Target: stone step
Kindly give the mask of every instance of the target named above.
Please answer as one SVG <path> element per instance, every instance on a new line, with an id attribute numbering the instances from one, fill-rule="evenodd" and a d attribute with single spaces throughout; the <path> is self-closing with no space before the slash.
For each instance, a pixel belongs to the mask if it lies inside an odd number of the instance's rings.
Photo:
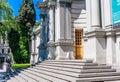
<path id="1" fill-rule="evenodd" d="M 22 77 L 19 75 L 14 71 L 13 73 L 15 78 L 19 81 L 17 82 L 29 82 L 23 77 Z"/>
<path id="2" fill-rule="evenodd" d="M 57 73 L 51 72 L 53 71 L 49 72 L 45 70 L 41 70 L 29 68 L 28 70 L 24 70 L 30 72 L 34 74 L 39 74 L 37 75 L 42 74 L 48 77 L 45 78 L 53 78 L 51 80 L 54 82 L 59 82 L 57 81 L 62 82 L 72 82 L 70 81 L 75 82 L 77 78 L 75 77 L 65 75 Z M 59 80 L 64 80 L 62 81 Z"/>
<path id="3" fill-rule="evenodd" d="M 14 72 L 10 72 L 9 76 L 10 78 L 10 79 L 6 81 L 8 82 L 18 82 L 20 81 L 16 78 L 15 77 L 13 73 Z"/>
<path id="4" fill-rule="evenodd" d="M 47 66 L 45 65 L 49 66 L 58 67 L 71 68 L 75 69 L 73 68 L 78 69 L 111 69 L 111 66 L 102 65 L 94 66 L 82 66 L 70 65 L 64 65 L 54 64 L 50 64 L 52 63 L 48 64 L 41 63 L 37 66 L 43 65 Z"/>
<path id="5" fill-rule="evenodd" d="M 45 71 L 51 73 L 51 72 L 54 73 L 64 75 L 74 77 L 79 77 L 79 73 L 70 72 L 59 70 L 60 71 L 53 69 L 45 68 L 39 67 L 41 68 L 36 67 L 38 68 L 33 68 L 32 71 L 33 69 L 39 71 L 40 70 Z"/>
<path id="6" fill-rule="evenodd" d="M 97 77 L 87 78 L 80 78 L 77 80 L 75 81 L 78 82 L 102 82 L 111 81 L 116 82 L 114 81 L 120 80 L 120 76 L 109 76 L 103 77 L 105 76 L 101 77 Z"/>
<path id="7" fill-rule="evenodd" d="M 120 72 L 114 72 L 100 73 L 91 73 L 93 74 L 89 73 L 83 74 L 79 73 L 69 72 L 61 70 L 58 71 L 56 68 L 56 70 L 54 69 L 44 68 L 40 67 L 39 69 L 38 67 L 33 69 L 39 70 L 43 70 L 48 72 L 57 73 L 63 75 L 69 76 L 82 78 L 87 77 L 85 78 L 90 77 L 100 76 L 98 77 L 105 76 L 116 76 L 120 75 Z"/>
<path id="8" fill-rule="evenodd" d="M 88 69 L 82 70 L 78 69 L 66 68 L 60 67 L 56 67 L 44 65 L 39 65 L 41 66 L 37 66 L 34 68 L 42 68 L 40 67 L 45 68 L 54 69 L 59 71 L 60 70 L 69 72 L 80 73 L 94 73 L 107 72 L 116 72 L 116 70 L 114 69 Z"/>
<path id="9" fill-rule="evenodd" d="M 27 71 L 27 69 L 23 69 L 25 70 L 16 70 L 27 76 L 35 79 L 39 82 L 53 82 L 46 77 L 44 77 L 40 74 L 38 75 L 30 72 L 33 72 L 31 71 Z"/>
<path id="10" fill-rule="evenodd" d="M 99 64 L 95 63 L 80 63 L 68 62 L 70 63 L 66 62 L 62 63 L 64 62 L 43 62 L 43 64 L 54 64 L 65 65 L 69 65 L 82 66 L 97 66 Z"/>
<path id="11" fill-rule="evenodd" d="M 111 66 L 101 65 L 96 64 L 98 63 L 93 62 L 93 60 L 48 60 L 46 61 L 45 61 L 39 64 L 32 67 L 30 67 L 26 69 L 22 69 L 14 70 L 15 71 L 11 73 L 13 73 L 13 78 L 11 75 L 11 77 L 14 81 L 9 80 L 8 82 L 102 82 L 100 81 L 104 82 L 104 81 L 106 82 L 120 80 L 120 72 L 116 72 L 116 70 L 111 68 Z"/>
<path id="12" fill-rule="evenodd" d="M 53 71 L 50 72 L 46 70 L 39 70 L 35 69 L 31 69 L 29 70 L 33 72 L 34 71 L 36 73 L 40 74 L 40 73 L 52 75 L 50 76 L 55 77 L 57 78 L 69 80 L 71 82 L 76 82 L 76 81 L 78 82 L 82 82 L 85 81 L 83 82 L 89 81 L 89 79 L 92 81 L 101 81 L 105 80 L 106 82 L 106 80 L 112 81 L 112 78 L 111 80 L 109 80 L 109 76 L 110 78 L 113 77 L 115 76 L 113 75 L 118 75 L 117 73 L 112 74 L 114 73 L 112 73 L 108 74 L 104 73 L 100 75 L 96 73 L 95 72 L 94 77 L 90 76 L 91 74 L 88 75 L 91 77 L 82 77 L 78 78 L 71 76 L 67 76 L 63 74 L 58 73 L 54 73 Z M 117 79 L 113 79 L 114 80 L 118 80 L 120 78 L 116 78 Z M 102 80 L 98 78 L 103 78 L 103 80 Z M 78 80 L 78 81 L 76 80 L 78 79 L 80 79 L 80 81 Z M 87 80 L 84 79 L 88 78 L 87 79 Z M 86 73 L 86 75 L 87 75 L 87 74 Z M 119 77 L 120 77 L 120 76 L 118 76 Z M 104 78 L 105 77 L 107 78 Z M 53 81 L 54 81 L 54 80 L 53 79 Z M 116 77 L 117 77 L 117 76 L 116 76 Z"/>
<path id="13" fill-rule="evenodd" d="M 118 81 L 103 81 L 106 82 L 120 82 L 120 80 L 116 80 Z"/>
<path id="14" fill-rule="evenodd" d="M 84 59 L 80 60 L 47 60 L 42 62 L 64 62 L 71 63 L 69 62 L 76 63 L 93 63 L 93 60 L 87 59 Z"/>
<path id="15" fill-rule="evenodd" d="M 19 71 L 15 70 L 15 72 L 17 72 L 19 76 L 20 76 L 27 80 L 27 82 L 39 82 L 39 81 L 31 77 L 29 77 L 29 76 L 24 74 Z"/>

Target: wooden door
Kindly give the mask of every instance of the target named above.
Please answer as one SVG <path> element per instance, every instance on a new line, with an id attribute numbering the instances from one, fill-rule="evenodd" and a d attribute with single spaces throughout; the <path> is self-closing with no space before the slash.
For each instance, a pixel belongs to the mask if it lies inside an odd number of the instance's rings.
<path id="1" fill-rule="evenodd" d="M 76 59 L 83 59 L 83 30 L 81 29 L 76 29 L 75 32 L 75 49 L 76 55 Z"/>

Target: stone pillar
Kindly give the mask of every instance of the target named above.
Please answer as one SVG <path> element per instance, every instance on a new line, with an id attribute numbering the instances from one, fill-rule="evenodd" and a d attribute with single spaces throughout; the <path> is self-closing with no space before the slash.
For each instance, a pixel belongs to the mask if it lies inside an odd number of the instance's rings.
<path id="1" fill-rule="evenodd" d="M 107 39 L 106 42 L 107 40 L 106 45 L 106 60 L 107 64 L 111 64 L 111 65 L 116 63 L 116 58 L 117 60 L 116 55 L 116 39 L 115 32 L 111 30 L 110 30 L 106 32 Z"/>
<path id="2" fill-rule="evenodd" d="M 87 21 L 86 19 L 87 25 L 87 30 L 91 29 L 91 3 L 90 5 L 91 1 L 92 0 L 86 0 L 86 11 L 87 19 L 86 17 Z"/>
<path id="3" fill-rule="evenodd" d="M 109 64 L 115 64 L 117 61 L 117 57 L 118 59 L 116 51 L 117 49 L 116 45 L 117 45 L 116 39 L 117 41 L 117 36 L 115 34 L 116 31 L 112 28 L 112 14 L 111 16 L 112 12 L 111 14 L 112 8 L 111 10 L 112 6 L 111 8 L 112 3 L 111 5 L 111 0 L 103 0 L 104 12 L 103 10 L 104 15 L 104 19 L 102 20 L 104 20 L 104 24 L 106 31 L 106 63 Z"/>
<path id="4" fill-rule="evenodd" d="M 88 22 L 90 22 L 87 24 L 90 24 L 90 28 L 92 29 L 87 30 L 89 31 L 85 33 L 85 34 L 87 38 L 87 40 L 85 42 L 84 52 L 85 52 L 84 58 L 88 58 L 93 59 L 97 62 L 103 64 L 107 63 L 106 62 L 106 52 L 105 47 L 106 49 L 106 43 L 105 34 L 106 34 L 104 29 L 102 29 L 101 20 L 101 10 L 100 6 L 101 8 L 100 0 L 90 0 L 90 3 L 86 3 L 87 7 L 87 12 L 90 11 L 90 14 L 88 14 L 92 17 L 90 17 Z M 90 8 L 88 7 L 89 5 L 90 7 Z M 87 2 L 89 2 L 88 0 Z"/>
<path id="5" fill-rule="evenodd" d="M 64 13 L 66 14 L 65 17 L 65 24 L 66 28 L 65 26 L 66 30 L 65 28 L 66 33 L 65 31 L 66 35 L 65 33 L 65 38 L 68 42 L 72 40 L 72 26 L 71 13 L 71 3 L 66 3 L 66 8 Z"/>
<path id="6" fill-rule="evenodd" d="M 64 37 L 65 33 L 65 29 L 64 31 L 65 27 L 65 19 L 64 21 L 65 14 L 64 10 L 65 8 L 64 7 L 65 3 L 59 2 L 57 2 L 56 11 L 56 20 L 55 18 L 56 22 L 56 29 L 57 27 L 55 35 L 56 33 L 56 36 L 55 37 L 57 41 L 61 41 L 64 40 L 65 36 Z"/>
<path id="7" fill-rule="evenodd" d="M 48 55 L 48 59 L 55 59 L 55 5 L 54 5 L 50 3 L 50 7 L 49 14 L 50 17 L 49 22 L 49 37 L 48 48 L 49 54 Z"/>
<path id="8" fill-rule="evenodd" d="M 55 18 L 54 14 L 55 16 L 54 10 L 54 6 L 52 5 L 50 5 L 49 16 L 50 14 L 50 18 L 49 21 L 50 19 L 49 26 L 49 39 L 50 41 L 48 42 L 54 42 L 54 28 L 55 26 L 54 27 L 55 23 L 54 20 L 55 22 L 54 18 L 55 20 L 54 16 Z"/>
<path id="9" fill-rule="evenodd" d="M 102 19 L 103 22 L 102 23 L 105 29 L 107 30 L 111 30 L 112 26 L 112 12 L 111 14 L 112 10 L 111 4 L 112 6 L 111 1 L 112 0 L 104 0 L 100 1 L 102 2 L 101 6 L 102 4 L 102 16 L 103 14 Z"/>
<path id="10" fill-rule="evenodd" d="M 56 11 L 56 28 L 58 28 L 54 31 L 56 31 L 55 35 L 56 34 L 55 36 L 56 40 L 55 38 L 56 52 L 56 58 L 57 60 L 62 59 L 68 59 L 67 57 L 67 53 L 70 52 L 70 53 L 73 52 L 73 42 L 71 38 L 71 32 L 72 34 L 71 29 L 71 22 L 70 22 L 71 20 L 70 5 L 68 5 L 72 3 L 70 2 L 62 1 L 58 2 L 60 1 L 57 2 Z"/>
<path id="11" fill-rule="evenodd" d="M 39 7 L 41 11 L 40 14 L 41 20 L 40 33 L 40 40 L 39 53 L 38 61 L 45 61 L 43 60 L 47 59 L 48 54 L 47 53 L 47 35 L 48 21 L 48 17 L 47 4 L 45 2 L 41 2 L 41 5 L 37 5 L 41 7 Z"/>
<path id="12" fill-rule="evenodd" d="M 91 0 L 91 24 L 93 28 L 100 28 L 100 20 L 101 22 L 100 17 L 100 12 L 101 14 L 100 9 L 100 0 Z"/>
<path id="13" fill-rule="evenodd" d="M 38 63 L 36 62 L 35 62 L 36 50 L 36 37 L 33 31 L 33 34 L 31 38 L 32 44 L 31 49 L 32 47 L 31 52 L 31 56 L 30 63 L 33 64 Z"/>

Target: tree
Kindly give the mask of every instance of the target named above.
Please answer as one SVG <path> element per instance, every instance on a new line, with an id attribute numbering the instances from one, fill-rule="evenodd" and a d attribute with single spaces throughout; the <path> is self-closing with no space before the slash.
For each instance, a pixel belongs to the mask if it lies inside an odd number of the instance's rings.
<path id="1" fill-rule="evenodd" d="M 0 34 L 4 40 L 5 38 L 5 32 L 9 30 L 10 27 L 14 27 L 13 26 L 15 22 L 14 19 L 12 15 L 12 9 L 9 7 L 8 2 L 7 0 L 0 0 Z"/>
<path id="2" fill-rule="evenodd" d="M 19 44 L 20 36 L 17 30 L 13 28 L 12 27 L 8 33 L 8 42 L 11 49 L 11 51 L 13 54 L 14 61 L 17 63 L 21 63 L 22 59 L 22 57 L 20 53 L 19 54 L 20 50 L 20 45 Z"/>
<path id="3" fill-rule="evenodd" d="M 33 0 L 23 0 L 23 3 L 20 8 L 18 18 L 18 22 L 23 25 L 25 26 L 23 27 L 28 27 L 29 30 L 31 26 L 32 27 L 33 27 L 35 23 L 36 19 L 36 15 L 33 2 L 31 1 Z"/>
<path id="4" fill-rule="evenodd" d="M 36 15 L 33 2 L 32 0 L 23 0 L 22 4 L 20 8 L 18 16 L 17 21 L 19 25 L 20 40 L 19 42 L 20 48 L 20 54 L 22 54 L 23 62 L 24 63 L 28 63 L 29 61 L 29 42 L 30 38 L 29 33 L 30 35 L 31 30 L 33 27 L 35 23 L 36 19 Z"/>

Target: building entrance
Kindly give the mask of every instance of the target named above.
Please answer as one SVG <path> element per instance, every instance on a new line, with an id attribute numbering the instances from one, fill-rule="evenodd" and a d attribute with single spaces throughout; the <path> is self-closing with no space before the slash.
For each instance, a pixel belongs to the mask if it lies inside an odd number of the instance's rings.
<path id="1" fill-rule="evenodd" d="M 76 29 L 75 32 L 75 55 L 76 53 L 75 58 L 78 59 L 83 59 L 83 46 L 84 48 L 83 43 L 83 29 Z"/>

